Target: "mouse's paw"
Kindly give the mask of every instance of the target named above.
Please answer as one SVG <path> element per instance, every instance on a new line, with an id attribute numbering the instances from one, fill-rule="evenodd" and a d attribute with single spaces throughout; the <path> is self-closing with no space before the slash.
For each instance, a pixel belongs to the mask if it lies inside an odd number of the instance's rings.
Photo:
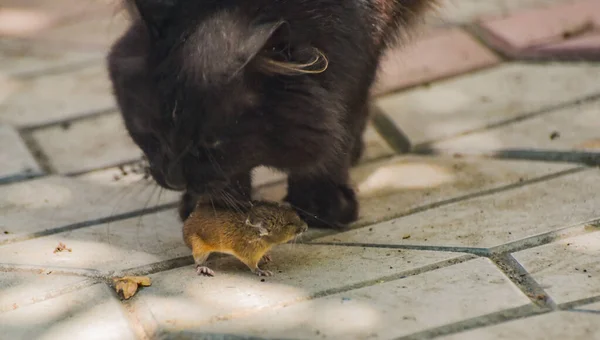
<path id="1" fill-rule="evenodd" d="M 214 276 L 215 274 L 213 270 L 205 266 L 197 265 L 196 270 L 198 275 L 209 276 Z"/>
<path id="2" fill-rule="evenodd" d="M 260 261 L 260 264 L 266 264 L 272 261 L 272 258 L 270 254 L 267 254 L 263 255 L 263 256 Z"/>
<path id="3" fill-rule="evenodd" d="M 263 270 L 259 268 L 258 268 L 254 270 L 254 273 L 259 276 L 272 276 L 273 274 L 272 272 L 267 270 Z"/>

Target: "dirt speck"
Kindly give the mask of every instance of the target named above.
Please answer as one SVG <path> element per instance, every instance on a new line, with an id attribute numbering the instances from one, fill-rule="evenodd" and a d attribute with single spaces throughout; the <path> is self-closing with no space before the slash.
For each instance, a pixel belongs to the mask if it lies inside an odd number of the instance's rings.
<path id="1" fill-rule="evenodd" d="M 550 137 L 549 135 L 550 140 L 554 140 L 560 138 L 560 133 L 557 131 L 553 131 L 552 133 L 551 131 Z"/>
<path id="2" fill-rule="evenodd" d="M 407 234 L 403 235 L 402 239 L 408 239 L 412 236 L 410 234 Z"/>

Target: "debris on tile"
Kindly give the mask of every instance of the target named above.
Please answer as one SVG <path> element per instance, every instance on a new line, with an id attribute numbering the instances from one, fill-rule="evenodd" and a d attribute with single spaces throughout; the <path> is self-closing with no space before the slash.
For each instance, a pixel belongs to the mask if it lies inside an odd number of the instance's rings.
<path id="1" fill-rule="evenodd" d="M 65 244 L 61 242 L 59 242 L 58 246 L 54 249 L 53 253 L 56 253 L 65 251 L 72 252 L 72 250 L 71 248 L 67 248 Z"/>
<path id="2" fill-rule="evenodd" d="M 114 287 L 117 293 L 121 293 L 124 299 L 127 300 L 134 296 L 138 290 L 138 287 L 143 286 L 151 286 L 151 280 L 149 277 L 139 276 L 127 276 L 120 278 L 113 278 Z"/>
<path id="3" fill-rule="evenodd" d="M 592 150 L 597 149 L 595 150 L 600 149 L 600 138 L 595 138 L 597 139 L 593 139 L 585 141 L 575 146 L 575 148 L 580 149 L 590 149 Z"/>
<path id="4" fill-rule="evenodd" d="M 568 39 L 583 35 L 584 34 L 594 30 L 595 28 L 594 22 L 590 20 L 587 20 L 575 26 L 565 29 L 562 33 L 562 38 L 564 39 Z"/>
<path id="5" fill-rule="evenodd" d="M 550 135 L 550 140 L 554 140 L 560 138 L 560 133 L 557 131 L 553 131 Z"/>
<path id="6" fill-rule="evenodd" d="M 410 234 L 407 234 L 403 235 L 402 239 L 408 239 L 412 236 Z"/>

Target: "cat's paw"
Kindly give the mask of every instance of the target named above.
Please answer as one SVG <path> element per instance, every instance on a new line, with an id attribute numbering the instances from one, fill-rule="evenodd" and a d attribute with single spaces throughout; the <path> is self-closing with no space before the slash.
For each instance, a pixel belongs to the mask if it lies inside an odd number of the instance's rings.
<path id="1" fill-rule="evenodd" d="M 324 228 L 345 229 L 351 223 L 358 219 L 359 205 L 354 190 L 346 185 L 338 185 L 319 183 L 310 183 L 304 182 L 301 188 L 293 188 L 285 199 L 288 202 L 295 208 L 302 219 L 307 222 L 310 226 Z M 302 185 L 300 184 L 291 184 L 294 185 Z"/>

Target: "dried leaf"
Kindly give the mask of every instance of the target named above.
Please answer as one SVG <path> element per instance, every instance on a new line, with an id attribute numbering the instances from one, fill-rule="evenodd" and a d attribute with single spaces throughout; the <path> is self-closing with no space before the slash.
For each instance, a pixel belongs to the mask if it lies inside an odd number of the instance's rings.
<path id="1" fill-rule="evenodd" d="M 151 280 L 149 277 L 141 276 L 127 276 L 120 279 L 123 280 L 127 280 L 135 282 L 140 285 L 143 286 L 150 286 L 151 284 Z"/>
<path id="2" fill-rule="evenodd" d="M 115 286 L 114 286 L 117 293 L 122 293 L 124 299 L 128 299 L 135 295 L 137 291 L 139 286 L 151 286 L 151 281 L 149 277 L 129 276 L 120 278 L 113 278 L 113 282 Z"/>
<path id="3" fill-rule="evenodd" d="M 67 248 L 65 244 L 61 242 L 59 242 L 59 244 L 55 249 L 53 253 L 61 252 L 65 251 L 72 252 L 72 250 L 71 248 Z"/>

